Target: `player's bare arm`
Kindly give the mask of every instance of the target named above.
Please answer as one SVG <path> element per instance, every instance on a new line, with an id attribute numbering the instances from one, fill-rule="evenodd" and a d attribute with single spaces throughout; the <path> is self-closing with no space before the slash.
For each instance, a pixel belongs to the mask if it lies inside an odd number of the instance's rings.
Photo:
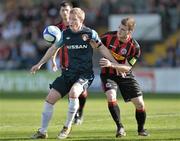
<path id="1" fill-rule="evenodd" d="M 110 60 L 111 62 L 118 63 L 114 58 L 109 51 L 101 42 L 97 42 L 93 40 L 91 40 L 90 43 L 93 48 L 95 48 L 99 49 L 100 52 L 103 56 L 104 57 Z"/>
<path id="2" fill-rule="evenodd" d="M 124 64 L 115 63 L 111 62 L 107 59 L 105 58 L 101 58 L 99 62 L 101 67 L 111 67 L 116 69 L 120 71 L 121 72 L 127 72 L 133 67 L 130 65 L 129 64 L 126 60 L 126 63 Z"/>
<path id="3" fill-rule="evenodd" d="M 100 44 L 102 45 L 98 47 L 100 48 L 98 48 L 100 52 L 103 56 L 109 60 L 114 63 L 118 63 L 114 58 L 106 47 L 102 44 Z"/>
<path id="4" fill-rule="evenodd" d="M 48 61 L 54 54 L 57 50 L 58 48 L 53 44 L 47 51 L 46 53 L 38 63 L 32 67 L 30 71 L 32 72 L 30 73 L 34 73 L 32 74 L 36 73 L 36 71 L 40 69 L 42 65 Z"/>
<path id="5" fill-rule="evenodd" d="M 59 47 L 53 55 L 51 59 L 52 63 L 56 63 L 56 60 L 57 54 L 60 48 Z"/>
<path id="6" fill-rule="evenodd" d="M 100 63 L 101 68 L 102 67 L 110 67 L 112 62 L 115 64 L 119 64 L 118 63 L 111 54 L 109 50 L 104 46 L 105 45 L 100 42 L 97 42 L 93 40 L 90 40 L 90 43 L 93 48 L 98 48 L 101 53 L 105 58 L 103 59 L 108 58 L 106 60 L 108 61 L 104 61 Z M 118 75 L 122 75 L 124 78 L 126 76 L 125 72 L 127 71 L 123 71 L 119 69 L 116 69 L 117 76 Z M 108 66 L 106 65 L 108 64 L 110 63 L 110 65 Z"/>
<path id="7" fill-rule="evenodd" d="M 56 60 L 57 54 L 60 48 L 59 47 L 51 58 L 52 63 L 52 67 L 53 71 L 57 71 L 57 67 Z"/>

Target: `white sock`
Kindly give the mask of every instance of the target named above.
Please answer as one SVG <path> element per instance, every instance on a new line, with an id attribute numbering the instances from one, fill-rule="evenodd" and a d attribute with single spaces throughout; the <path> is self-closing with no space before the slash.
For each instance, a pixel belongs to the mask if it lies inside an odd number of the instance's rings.
<path id="1" fill-rule="evenodd" d="M 79 99 L 77 98 L 69 98 L 69 104 L 68 108 L 67 119 L 65 125 L 65 126 L 69 128 L 70 127 L 71 127 L 73 120 L 77 111 L 79 107 Z"/>
<path id="2" fill-rule="evenodd" d="M 44 107 L 44 109 L 42 113 L 41 128 L 38 130 L 42 133 L 48 132 L 47 131 L 47 130 L 49 122 L 50 121 L 53 114 L 53 107 L 54 109 L 53 105 L 47 102 L 45 102 Z"/>

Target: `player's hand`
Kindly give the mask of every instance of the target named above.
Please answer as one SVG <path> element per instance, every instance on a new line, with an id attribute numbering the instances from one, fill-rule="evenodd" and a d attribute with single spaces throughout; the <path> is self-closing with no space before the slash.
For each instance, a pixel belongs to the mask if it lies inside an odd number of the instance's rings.
<path id="1" fill-rule="evenodd" d="M 33 66 L 32 67 L 30 70 L 31 74 L 35 74 L 37 70 L 39 70 L 41 67 L 41 65 L 37 64 Z"/>
<path id="2" fill-rule="evenodd" d="M 126 73 L 121 71 L 118 69 L 116 69 L 116 73 L 118 76 L 122 76 L 124 79 L 126 77 Z"/>
<path id="3" fill-rule="evenodd" d="M 101 58 L 99 62 L 100 66 L 103 67 L 111 67 L 112 65 L 112 64 L 109 60 L 105 58 Z M 116 69 L 116 73 L 118 76 L 122 76 L 124 79 L 126 77 L 126 73 L 121 71 L 120 69 L 116 68 L 114 69 Z"/>
<path id="4" fill-rule="evenodd" d="M 55 72 L 58 70 L 56 62 L 52 62 L 52 70 Z"/>
<path id="5" fill-rule="evenodd" d="M 96 41 L 91 39 L 89 43 L 90 43 L 90 45 L 94 48 L 98 48 L 98 43 Z"/>
<path id="6" fill-rule="evenodd" d="M 111 63 L 108 59 L 104 58 L 101 58 L 99 62 L 100 66 L 103 67 L 111 67 Z"/>

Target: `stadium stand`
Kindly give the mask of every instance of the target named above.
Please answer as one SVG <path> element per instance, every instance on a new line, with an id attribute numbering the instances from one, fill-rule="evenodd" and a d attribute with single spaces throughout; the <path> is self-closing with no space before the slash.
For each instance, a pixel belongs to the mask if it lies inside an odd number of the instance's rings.
<path id="1" fill-rule="evenodd" d="M 144 56 L 144 58 L 149 65 L 149 66 L 164 67 L 176 67 L 180 66 L 179 57 L 179 47 L 180 49 L 179 43 L 180 31 L 177 31 L 177 32 L 171 35 L 165 40 L 161 43 L 155 44 L 154 47 L 153 51 L 149 53 L 145 53 Z M 170 55 L 171 54 L 173 55 Z"/>
<path id="2" fill-rule="evenodd" d="M 47 1 L 39 0 L 1 0 L 0 11 L 0 70 L 4 70 L 11 69 L 9 70 L 20 69 L 28 69 L 34 64 L 40 59 L 45 52 L 49 46 L 46 42 L 42 40 L 42 32 L 45 26 L 48 25 L 57 23 L 59 21 L 58 12 L 58 0 L 45 0 Z M 150 67 L 180 67 L 180 42 L 178 29 L 180 29 L 180 4 L 179 0 L 146 0 L 148 1 L 140 0 L 136 1 L 130 0 L 100 0 L 95 3 L 90 0 L 85 0 L 80 2 L 79 0 L 72 0 L 73 4 L 80 7 L 84 8 L 87 14 L 86 19 L 86 24 L 91 27 L 95 28 L 100 34 L 108 30 L 108 22 L 107 17 L 112 14 L 134 14 L 145 13 L 147 14 L 156 13 L 160 15 L 162 20 L 162 24 L 163 38 L 161 41 L 157 42 L 152 41 L 149 43 L 142 41 L 138 41 L 144 46 L 142 59 L 141 66 Z M 173 50 L 170 46 L 171 41 L 172 42 Z"/>

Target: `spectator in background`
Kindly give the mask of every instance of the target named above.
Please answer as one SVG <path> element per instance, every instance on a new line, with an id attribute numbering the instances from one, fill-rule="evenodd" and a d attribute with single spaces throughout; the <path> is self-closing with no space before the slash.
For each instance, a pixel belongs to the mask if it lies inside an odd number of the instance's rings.
<path id="1" fill-rule="evenodd" d="M 44 28 L 44 25 L 48 25 L 52 24 L 57 23 L 58 10 L 57 5 L 57 1 L 48 0 L 44 1 L 33 1 L 29 0 L 25 2 L 22 0 L 17 2 L 12 0 L 10 1 L 1 1 L 0 8 L 0 40 L 4 40 L 8 39 L 10 41 L 14 40 L 15 46 L 19 49 L 24 41 L 21 42 L 20 40 L 26 40 L 23 35 L 32 33 L 32 38 L 30 39 L 33 43 L 38 43 L 37 41 L 42 42 L 42 32 Z M 80 2 L 79 0 L 73 0 L 74 3 L 78 3 L 82 7 L 86 7 L 86 11 L 90 11 L 89 16 L 88 22 L 84 22 L 92 24 L 89 26 L 94 26 L 93 28 L 98 29 L 99 33 L 100 32 L 107 30 L 108 26 L 108 16 L 112 14 L 133 13 L 131 14 L 138 13 L 145 13 L 149 14 L 154 13 L 159 14 L 162 18 L 162 27 L 163 37 L 168 37 L 172 33 L 177 31 L 180 27 L 180 5 L 179 0 L 149 0 L 145 1 L 141 0 L 135 1 L 131 0 L 125 1 L 127 0 L 104 0 L 100 2 L 95 3 L 89 0 Z M 41 58 L 43 53 L 48 49 L 43 47 L 41 48 L 38 46 L 36 49 L 38 53 L 38 58 Z M 97 3 L 101 3 L 100 4 L 98 9 L 94 9 L 94 6 L 98 7 Z M 98 18 L 94 19 L 93 15 L 97 14 Z M 19 61 L 20 65 L 22 63 L 20 59 Z M 148 52 L 144 47 L 144 51 Z M 19 67 L 15 68 L 19 70 Z"/>
<path id="2" fill-rule="evenodd" d="M 179 37 L 177 42 L 176 45 L 176 52 L 175 50 L 176 54 L 177 62 L 177 66 L 180 66 L 180 37 Z"/>
<path id="3" fill-rule="evenodd" d="M 11 51 L 9 46 L 4 40 L 0 40 L 0 70 L 5 69 L 7 69 L 7 65 L 6 67 L 8 61 L 10 57 Z"/>
<path id="4" fill-rule="evenodd" d="M 166 67 L 173 67 L 173 68 L 177 66 L 176 62 L 176 58 L 175 47 L 171 48 L 168 48 L 166 52 L 166 54 L 167 54 L 165 59 Z"/>
<path id="5" fill-rule="evenodd" d="M 29 69 L 34 63 L 35 62 L 37 61 L 37 53 L 36 46 L 32 43 L 30 39 L 28 39 L 24 41 L 23 42 L 20 47 L 20 51 L 21 55 L 23 64 L 24 64 L 23 68 Z"/>
<path id="6" fill-rule="evenodd" d="M 11 40 L 16 37 L 20 35 L 22 31 L 22 25 L 20 21 L 18 20 L 16 16 L 8 16 L 10 17 L 6 20 L 9 20 L 4 23 L 5 25 L 2 31 L 2 37 L 7 40 Z"/>

